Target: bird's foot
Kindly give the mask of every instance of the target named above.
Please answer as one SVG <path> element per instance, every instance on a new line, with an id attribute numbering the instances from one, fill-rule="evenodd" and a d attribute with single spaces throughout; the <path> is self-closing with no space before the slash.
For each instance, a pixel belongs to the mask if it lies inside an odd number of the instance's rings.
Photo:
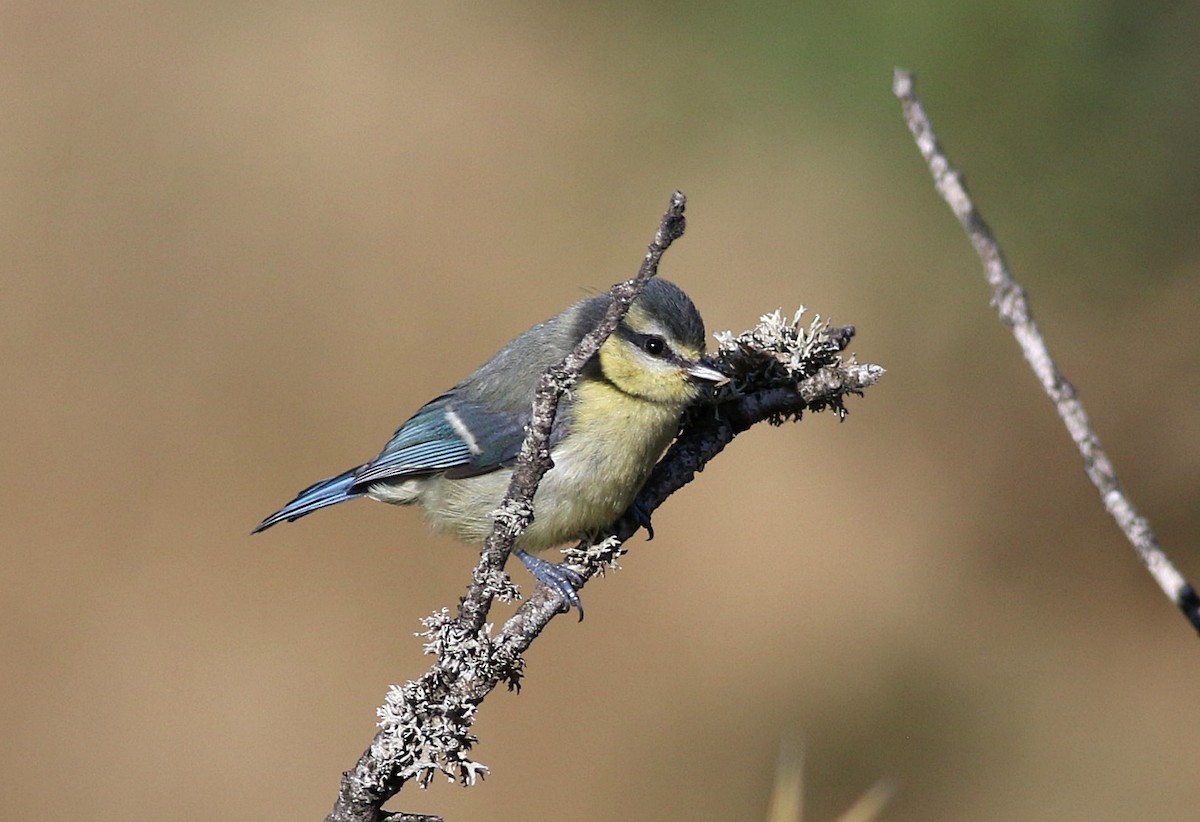
<path id="1" fill-rule="evenodd" d="M 562 600 L 564 613 L 574 607 L 579 611 L 579 620 L 583 621 L 584 611 L 578 590 L 586 581 L 583 576 L 565 564 L 553 563 L 518 549 L 513 551 L 535 579 L 543 583 L 556 592 Z"/>

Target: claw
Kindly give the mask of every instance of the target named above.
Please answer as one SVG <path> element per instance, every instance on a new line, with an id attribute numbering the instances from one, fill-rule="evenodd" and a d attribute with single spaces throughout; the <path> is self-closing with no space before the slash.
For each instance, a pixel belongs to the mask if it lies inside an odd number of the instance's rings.
<path id="1" fill-rule="evenodd" d="M 645 529 L 647 533 L 647 541 L 654 540 L 654 530 L 651 521 L 651 512 L 642 506 L 636 498 L 629 508 L 629 514 L 637 525 Z"/>
<path id="2" fill-rule="evenodd" d="M 578 572 L 563 564 L 556 564 L 532 555 L 517 548 L 513 553 L 517 556 L 534 578 L 548 586 L 561 597 L 564 613 L 574 607 L 579 611 L 579 621 L 583 621 L 584 611 L 577 589 L 584 584 L 585 580 Z"/>

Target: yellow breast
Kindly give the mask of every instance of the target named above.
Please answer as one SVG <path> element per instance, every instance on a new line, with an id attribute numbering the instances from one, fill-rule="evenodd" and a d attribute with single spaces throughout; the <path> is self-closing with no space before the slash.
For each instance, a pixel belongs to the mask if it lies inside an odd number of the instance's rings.
<path id="1" fill-rule="evenodd" d="M 545 476 L 534 499 L 534 522 L 516 544 L 525 551 L 537 552 L 590 535 L 613 523 L 628 507 L 678 429 L 682 407 L 635 398 L 602 381 L 582 381 L 575 389 L 570 435 L 551 452 L 555 465 Z M 431 524 L 470 543 L 483 542 L 491 528 L 490 513 L 498 506 L 508 486 L 512 470 L 502 470 L 475 477 L 452 480 L 433 478 L 420 490 L 419 500 Z"/>

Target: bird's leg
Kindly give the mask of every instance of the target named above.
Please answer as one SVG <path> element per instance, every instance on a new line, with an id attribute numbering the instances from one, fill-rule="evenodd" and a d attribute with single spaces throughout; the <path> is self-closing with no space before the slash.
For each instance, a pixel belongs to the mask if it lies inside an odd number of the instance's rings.
<path id="1" fill-rule="evenodd" d="M 558 564 L 540 558 L 519 549 L 514 549 L 514 553 L 537 580 L 545 584 L 557 593 L 563 601 L 563 611 L 569 611 L 572 606 L 579 610 L 579 621 L 583 620 L 584 612 L 578 590 L 586 581 L 580 574 L 565 564 Z"/>

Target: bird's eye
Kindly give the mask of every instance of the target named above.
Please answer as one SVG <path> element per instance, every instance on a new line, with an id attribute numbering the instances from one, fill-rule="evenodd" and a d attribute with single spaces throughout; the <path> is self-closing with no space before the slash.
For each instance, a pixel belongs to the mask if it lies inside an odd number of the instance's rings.
<path id="1" fill-rule="evenodd" d="M 667 347 L 665 341 L 660 336 L 649 336 L 642 342 L 643 349 L 652 356 L 660 356 L 665 352 Z"/>

